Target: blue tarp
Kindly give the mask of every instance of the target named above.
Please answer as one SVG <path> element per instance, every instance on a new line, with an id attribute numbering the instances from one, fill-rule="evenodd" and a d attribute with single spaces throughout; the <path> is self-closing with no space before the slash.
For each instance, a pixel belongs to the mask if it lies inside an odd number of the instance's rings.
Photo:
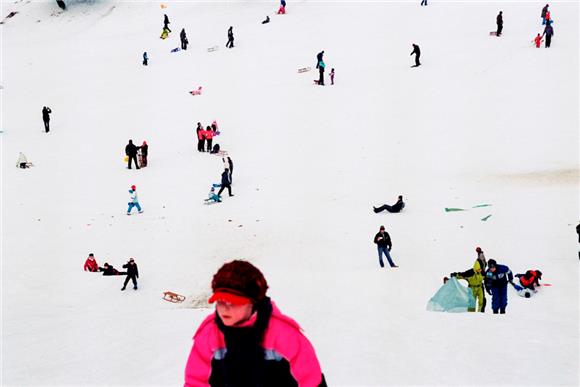
<path id="1" fill-rule="evenodd" d="M 427 311 L 454 312 L 467 312 L 467 308 L 475 308 L 475 300 L 473 295 L 471 289 L 460 284 L 456 278 L 452 277 L 437 292 L 429 301 L 427 305 Z"/>

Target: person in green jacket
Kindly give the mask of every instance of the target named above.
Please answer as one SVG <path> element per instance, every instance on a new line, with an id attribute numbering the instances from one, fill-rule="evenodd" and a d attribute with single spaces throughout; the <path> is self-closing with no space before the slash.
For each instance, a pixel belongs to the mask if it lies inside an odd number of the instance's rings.
<path id="1" fill-rule="evenodd" d="M 468 312 L 485 312 L 486 300 L 483 285 L 484 276 L 483 276 L 486 266 L 485 259 L 481 259 L 483 252 L 478 247 L 478 257 L 474 263 L 473 268 L 461 273 L 450 273 L 451 277 L 455 277 L 458 279 L 463 279 L 467 281 L 469 286 L 476 301 L 476 307 L 472 308 L 468 308 Z"/>

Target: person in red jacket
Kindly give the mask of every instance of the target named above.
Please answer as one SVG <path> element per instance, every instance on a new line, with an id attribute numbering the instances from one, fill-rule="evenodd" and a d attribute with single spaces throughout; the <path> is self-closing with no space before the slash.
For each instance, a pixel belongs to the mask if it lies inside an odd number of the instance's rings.
<path id="1" fill-rule="evenodd" d="M 535 286 L 540 286 L 539 281 L 542 277 L 542 272 L 538 270 L 529 270 L 524 274 L 516 274 L 515 277 L 519 278 L 520 284 L 525 288 L 535 291 Z"/>
<path id="2" fill-rule="evenodd" d="M 296 322 L 282 313 L 266 294 L 268 285 L 261 271 L 247 261 L 235 260 L 223 265 L 214 276 L 212 282 L 213 294 L 207 302 L 216 304 L 216 311 L 206 318 L 195 333 L 193 346 L 188 359 L 185 371 L 185 387 L 218 386 L 281 386 L 326 387 L 326 383 L 313 347 Z"/>
<path id="3" fill-rule="evenodd" d="M 90 253 L 84 264 L 84 271 L 97 272 L 99 271 L 99 267 L 98 264 L 95 259 L 93 253 Z"/>
<path id="4" fill-rule="evenodd" d="M 207 147 L 207 152 L 211 152 L 212 148 L 212 144 L 214 135 L 214 132 L 210 126 L 207 126 L 205 131 L 204 132 L 204 137 L 206 141 Z"/>
<path id="5" fill-rule="evenodd" d="M 540 48 L 541 42 L 543 41 L 542 37 L 539 32 L 533 41 L 535 44 L 536 48 Z"/>

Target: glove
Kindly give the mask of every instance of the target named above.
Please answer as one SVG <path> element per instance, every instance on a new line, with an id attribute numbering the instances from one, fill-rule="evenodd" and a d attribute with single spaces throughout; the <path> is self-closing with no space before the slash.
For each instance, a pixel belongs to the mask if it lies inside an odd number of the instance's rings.
<path id="1" fill-rule="evenodd" d="M 453 273 L 451 273 L 450 276 L 452 277 L 456 277 L 457 275 L 457 273 L 455 272 Z"/>

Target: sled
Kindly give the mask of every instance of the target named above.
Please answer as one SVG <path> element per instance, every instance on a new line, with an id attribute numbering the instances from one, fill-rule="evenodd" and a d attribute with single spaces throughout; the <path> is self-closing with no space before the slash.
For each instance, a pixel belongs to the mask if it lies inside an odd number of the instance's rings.
<path id="1" fill-rule="evenodd" d="M 164 294 L 163 299 L 164 300 L 175 303 L 180 303 L 184 301 L 186 297 L 185 296 L 174 293 L 174 292 L 167 291 L 162 294 Z"/>
<path id="2" fill-rule="evenodd" d="M 217 46 L 214 46 L 207 48 L 208 53 L 209 52 L 213 52 L 219 49 L 219 46 L 215 45 Z"/>
<path id="3" fill-rule="evenodd" d="M 459 208 L 451 208 L 445 207 L 445 212 L 452 212 L 461 211 L 465 211 L 465 209 Z"/>
<path id="4" fill-rule="evenodd" d="M 194 96 L 197 95 L 201 95 L 202 93 L 202 88 L 201 86 L 196 90 L 190 91 L 189 93 Z"/>
<path id="5" fill-rule="evenodd" d="M 481 217 L 481 221 L 486 221 L 492 216 L 491 214 L 486 216 L 482 218 Z"/>
<path id="6" fill-rule="evenodd" d="M 313 80 L 313 81 L 315 85 L 320 85 L 319 80 L 315 79 L 317 80 Z"/>
<path id="7" fill-rule="evenodd" d="M 171 50 L 170 52 L 172 53 L 179 52 L 181 49 L 178 47 L 172 49 Z"/>
<path id="8" fill-rule="evenodd" d="M 220 201 L 217 201 L 213 199 L 207 198 L 208 199 L 204 199 L 204 204 L 206 205 L 210 205 L 216 203 L 221 203 L 221 199 Z"/>
<path id="9" fill-rule="evenodd" d="M 496 31 L 492 31 L 488 33 L 490 34 L 488 35 L 493 36 L 497 36 L 497 32 Z"/>
<path id="10" fill-rule="evenodd" d="M 219 156 L 228 156 L 228 152 L 224 150 L 220 150 L 220 151 L 213 153 L 210 152 L 210 154 L 216 155 Z"/>
<path id="11" fill-rule="evenodd" d="M 307 72 L 311 70 L 311 67 L 303 67 L 305 68 L 300 68 L 298 69 L 298 73 L 302 73 Z"/>

